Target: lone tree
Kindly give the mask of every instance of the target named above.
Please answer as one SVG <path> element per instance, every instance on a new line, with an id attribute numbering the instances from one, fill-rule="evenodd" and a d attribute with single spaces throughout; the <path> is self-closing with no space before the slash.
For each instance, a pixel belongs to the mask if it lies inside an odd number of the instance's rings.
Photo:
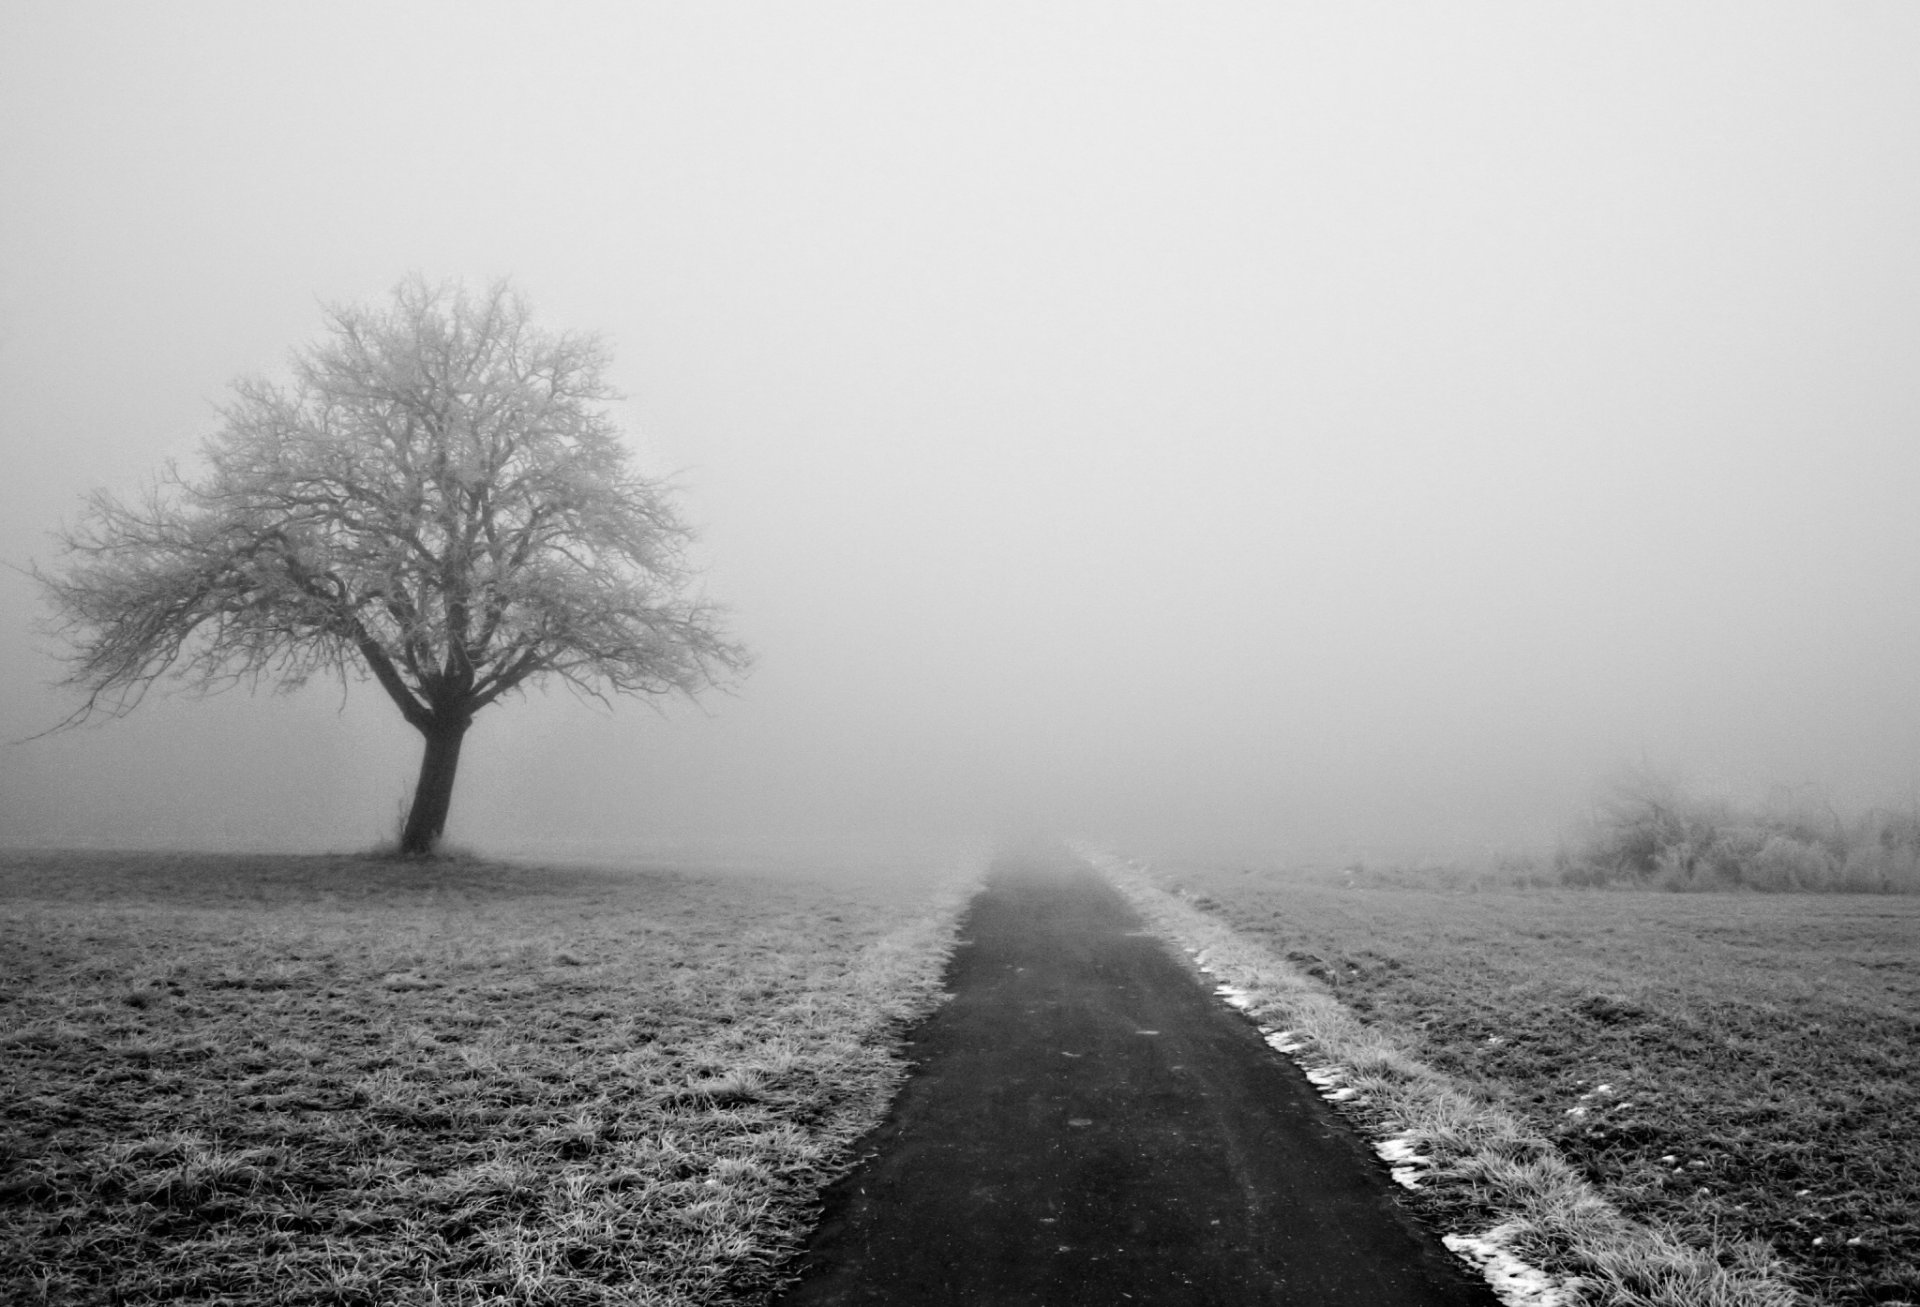
<path id="1" fill-rule="evenodd" d="M 272 679 L 291 689 L 318 673 L 374 678 L 426 743 L 400 850 L 427 854 L 445 830 L 463 738 L 478 711 L 542 678 L 556 678 L 586 695 L 694 693 L 744 669 L 746 653 L 725 637 L 718 610 L 690 591 L 689 534 L 661 482 L 638 476 L 603 405 L 614 396 L 602 377 L 608 356 L 598 337 L 539 329 L 522 298 L 504 281 L 478 293 L 407 279 L 383 306 L 330 308 L 323 341 L 294 355 L 291 386 L 242 379 L 204 451 L 205 475 L 189 479 L 170 465 L 138 503 L 95 492 L 77 525 L 58 534 L 64 561 L 52 572 L 34 568 L 56 614 L 54 628 L 70 646 L 68 683 L 86 699 L 61 725 L 130 712 L 165 673 L 208 688 Z"/>

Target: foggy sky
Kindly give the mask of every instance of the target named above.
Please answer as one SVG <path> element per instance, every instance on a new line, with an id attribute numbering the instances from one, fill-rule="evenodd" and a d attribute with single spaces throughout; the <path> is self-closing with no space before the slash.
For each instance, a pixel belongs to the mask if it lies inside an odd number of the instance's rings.
<path id="1" fill-rule="evenodd" d="M 554 692 L 486 711 L 467 743 L 449 838 L 485 849 L 654 849 L 804 840 L 851 848 L 1033 823 L 1135 846 L 1258 851 L 1280 858 L 1463 856 L 1552 845 L 1621 768 L 1644 763 L 1743 795 L 1801 786 L 1846 804 L 1914 801 L 1920 772 L 1920 10 L 1906 3 L 1786 4 L 714 4 L 6 5 L 0 26 L 0 558 L 22 567 L 96 485 L 131 492 L 168 457 L 189 462 L 235 376 L 276 372 L 321 330 L 320 303 L 380 298 L 401 276 L 515 278 L 546 325 L 607 333 L 624 427 L 644 468 L 677 471 L 715 596 L 760 662 L 737 695 L 608 713 Z M 292 695 L 155 696 L 130 719 L 0 750 L 0 843 L 361 848 L 392 832 L 419 743 L 370 683 Z M 0 572 L 0 737 L 17 741 L 67 712 L 29 581 Z"/>

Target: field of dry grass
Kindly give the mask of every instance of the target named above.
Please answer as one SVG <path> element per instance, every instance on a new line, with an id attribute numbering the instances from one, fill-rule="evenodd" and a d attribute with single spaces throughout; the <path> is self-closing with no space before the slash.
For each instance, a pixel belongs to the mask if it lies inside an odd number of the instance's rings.
<path id="1" fill-rule="evenodd" d="M 1768 1248 L 1814 1300 L 1834 1305 L 1920 1303 L 1920 1159 L 1911 1131 L 1920 1114 L 1920 904 L 1910 898 L 1532 890 L 1461 891 L 1327 876 L 1165 865 L 1154 876 L 1240 936 L 1283 958 L 1412 1058 L 1518 1117 L 1628 1217 L 1710 1249 Z"/>
<path id="2" fill-rule="evenodd" d="M 808 1205 L 882 1111 L 903 1072 L 899 1035 L 935 1003 L 965 874 L 831 883 L 761 874 L 517 867 L 473 862 L 421 866 L 339 857 L 0 855 L 0 1300 L 23 1303 L 746 1303 L 764 1295 L 808 1225 Z"/>

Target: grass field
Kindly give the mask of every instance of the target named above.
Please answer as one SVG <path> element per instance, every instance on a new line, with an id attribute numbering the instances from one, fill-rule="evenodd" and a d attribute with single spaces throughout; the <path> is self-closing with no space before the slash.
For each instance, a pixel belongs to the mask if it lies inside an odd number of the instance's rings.
<path id="1" fill-rule="evenodd" d="M 1290 961 L 1413 1057 L 1519 1116 L 1626 1214 L 1700 1246 L 1726 1249 L 1763 1240 L 1811 1297 L 1829 1304 L 1920 1303 L 1920 1151 L 1912 1134 L 1920 1115 L 1920 903 L 1910 898 L 1554 890 L 1460 891 L 1314 875 L 1168 865 L 1154 875 L 1243 937 Z"/>
<path id="2" fill-rule="evenodd" d="M 765 1295 L 808 1224 L 808 1205 L 882 1111 L 903 1072 L 899 1036 L 934 1004 L 965 875 L 824 882 L 769 875 L 532 868 L 479 863 L 410 865 L 339 857 L 0 855 L 0 1298 L 10 1303 L 747 1303 Z"/>

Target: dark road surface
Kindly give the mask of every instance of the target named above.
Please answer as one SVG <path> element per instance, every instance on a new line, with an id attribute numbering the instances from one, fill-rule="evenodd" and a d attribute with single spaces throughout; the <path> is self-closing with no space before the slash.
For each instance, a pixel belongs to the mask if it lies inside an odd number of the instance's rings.
<path id="1" fill-rule="evenodd" d="M 1490 1290 L 1404 1215 L 1381 1165 L 1316 1096 L 1299 1071 L 1270 1051 L 1251 1022 L 1226 1008 L 1142 924 L 1121 896 L 1086 866 L 1059 854 L 1001 859 L 971 910 L 948 981 L 955 995 L 916 1035 L 914 1070 L 887 1121 L 867 1143 L 874 1155 L 827 1192 L 824 1217 L 782 1307 L 834 1304 L 1208 1304 L 1296 1304 L 1302 1307 L 1498 1307 Z"/>

